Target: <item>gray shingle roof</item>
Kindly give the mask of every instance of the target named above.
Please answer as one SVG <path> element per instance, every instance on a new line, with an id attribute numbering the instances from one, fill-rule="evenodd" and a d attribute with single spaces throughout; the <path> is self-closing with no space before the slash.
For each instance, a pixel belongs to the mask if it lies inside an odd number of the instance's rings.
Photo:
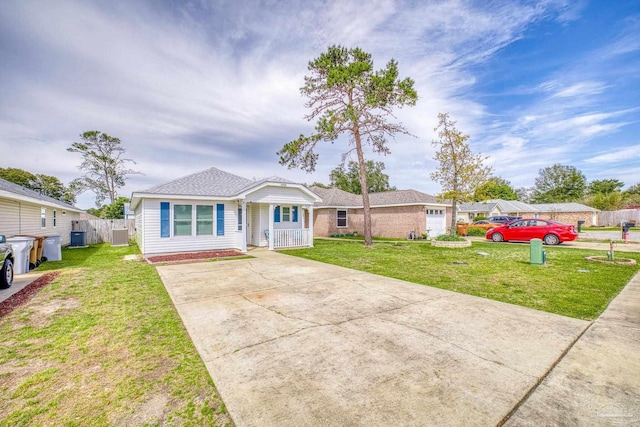
<path id="1" fill-rule="evenodd" d="M 0 189 L 7 192 L 26 197 L 33 199 L 36 201 L 44 202 L 58 206 L 68 209 L 78 211 L 82 211 L 82 210 L 72 205 L 51 197 L 41 194 L 36 191 L 26 188 L 9 181 L 0 178 Z"/>
<path id="2" fill-rule="evenodd" d="M 436 197 L 416 190 L 395 190 L 369 194 L 371 206 L 394 205 L 427 204 L 439 203 Z M 327 189 L 315 186 L 310 189 L 322 198 L 322 202 L 316 204 L 315 206 L 320 207 L 329 206 L 334 207 L 359 207 L 363 206 L 362 196 L 354 194 L 335 188 Z"/>
<path id="3" fill-rule="evenodd" d="M 212 168 L 176 179 L 167 183 L 156 186 L 141 192 L 142 193 L 197 196 L 215 196 L 228 197 L 233 196 L 239 193 L 244 189 L 253 185 L 255 181 L 250 180 L 212 167 Z"/>

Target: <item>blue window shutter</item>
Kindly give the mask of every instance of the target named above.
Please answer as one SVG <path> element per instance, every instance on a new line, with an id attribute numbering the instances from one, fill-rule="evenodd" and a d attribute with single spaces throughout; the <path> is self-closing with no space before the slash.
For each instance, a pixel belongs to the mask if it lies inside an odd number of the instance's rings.
<path id="1" fill-rule="evenodd" d="M 294 222 L 298 222 L 298 206 L 293 206 L 292 209 L 292 221 Z"/>
<path id="2" fill-rule="evenodd" d="M 217 236 L 224 236 L 224 204 L 217 204 L 217 214 L 216 218 L 217 224 Z"/>
<path id="3" fill-rule="evenodd" d="M 160 202 L 160 219 L 161 237 L 170 237 L 170 202 Z"/>
<path id="4" fill-rule="evenodd" d="M 274 215 L 274 222 L 280 222 L 280 206 L 276 206 L 275 208 Z"/>

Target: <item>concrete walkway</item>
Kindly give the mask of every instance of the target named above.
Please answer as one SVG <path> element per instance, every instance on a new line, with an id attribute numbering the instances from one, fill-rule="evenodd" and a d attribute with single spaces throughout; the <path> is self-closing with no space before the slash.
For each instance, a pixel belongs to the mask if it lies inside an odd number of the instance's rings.
<path id="1" fill-rule="evenodd" d="M 451 292 L 276 253 L 255 251 L 256 258 L 222 262 L 159 266 L 158 271 L 230 413 L 238 426 L 329 426 L 409 425 L 422 426 L 498 425 L 517 408 L 509 425 L 525 424 L 534 414 L 538 425 L 556 425 L 556 416 L 524 411 L 540 406 L 534 399 L 538 396 L 551 407 L 558 395 L 543 396 L 537 384 L 592 323 L 498 302 Z M 557 367 L 563 367 L 585 338 L 594 334 L 594 343 L 608 335 L 594 324 Z M 634 362 L 627 368 L 637 368 L 638 351 L 618 355 Z M 558 404 L 571 411 L 573 396 L 569 393 Z M 619 402 L 615 387 L 610 389 L 613 402 Z M 609 378 L 615 383 L 624 371 Z"/>
<path id="2" fill-rule="evenodd" d="M 592 426 L 640 426 L 640 274 L 637 274 L 569 351 L 548 376 L 507 422 L 506 426 L 539 426 L 543 425 Z"/>
<path id="3" fill-rule="evenodd" d="M 14 276 L 14 280 L 12 286 L 7 289 L 0 289 L 0 302 L 4 301 L 18 292 L 34 281 L 42 275 L 42 273 L 34 272 L 30 272 L 28 273 Z"/>

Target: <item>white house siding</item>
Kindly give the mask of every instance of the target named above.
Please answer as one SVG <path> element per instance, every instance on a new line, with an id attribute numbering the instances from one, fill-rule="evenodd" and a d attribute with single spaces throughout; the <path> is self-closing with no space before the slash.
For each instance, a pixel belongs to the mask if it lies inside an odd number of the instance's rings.
<path id="1" fill-rule="evenodd" d="M 20 204 L 16 201 L 8 199 L 0 199 L 0 234 L 6 235 L 8 236 L 18 234 L 20 233 Z"/>
<path id="2" fill-rule="evenodd" d="M 144 248 L 143 254 L 173 253 L 225 249 L 241 249 L 242 243 L 242 232 L 238 231 L 237 214 L 238 207 L 237 203 L 212 200 L 205 201 L 201 200 L 173 200 L 147 199 L 140 202 L 143 206 L 143 212 L 142 220 L 144 225 L 141 249 Z M 213 235 L 201 236 L 180 236 L 160 237 L 160 204 L 163 200 L 171 203 L 170 214 L 171 234 L 173 234 L 173 205 L 177 204 L 200 205 L 214 205 L 214 231 Z M 215 235 L 215 206 L 219 203 L 225 203 L 225 236 L 219 236 Z"/>
<path id="3" fill-rule="evenodd" d="M 0 233 L 7 236 L 18 235 L 30 235 L 39 236 L 51 234 L 60 234 L 61 238 L 62 246 L 70 244 L 70 233 L 72 226 L 72 221 L 79 219 L 79 213 L 67 210 L 63 207 L 54 207 L 7 199 L 0 199 Z M 41 208 L 46 208 L 46 227 L 41 228 Z M 56 211 L 56 227 L 53 226 L 53 212 Z"/>
<path id="4" fill-rule="evenodd" d="M 135 217 L 136 237 L 136 241 L 139 247 L 141 252 L 144 253 L 144 245 L 143 232 L 144 228 L 143 211 L 143 206 L 146 201 L 141 201 L 143 202 L 139 203 L 137 208 L 135 211 Z"/>
<path id="5" fill-rule="evenodd" d="M 308 195 L 298 188 L 279 186 L 267 186 L 247 195 L 245 200 L 248 202 L 259 203 L 270 203 L 283 205 L 307 205 L 312 204 L 314 200 Z"/>

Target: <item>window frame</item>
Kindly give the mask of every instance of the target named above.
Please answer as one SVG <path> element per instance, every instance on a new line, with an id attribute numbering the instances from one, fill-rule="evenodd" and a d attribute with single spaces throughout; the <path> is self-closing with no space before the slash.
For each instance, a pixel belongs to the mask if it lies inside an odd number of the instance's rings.
<path id="1" fill-rule="evenodd" d="M 55 210 L 53 210 L 52 223 L 52 227 L 55 228 L 57 227 L 57 211 Z"/>
<path id="2" fill-rule="evenodd" d="M 193 213 L 193 204 L 179 203 L 174 203 L 172 211 L 172 236 L 177 237 L 188 237 L 194 235 L 194 231 L 193 226 L 194 228 Z M 176 226 L 178 222 L 184 222 L 186 226 L 187 220 L 182 219 L 176 220 L 176 208 L 179 206 L 189 206 L 188 213 L 189 211 L 189 234 L 181 234 L 183 233 L 178 234 L 177 231 Z"/>
<path id="3" fill-rule="evenodd" d="M 214 234 L 215 213 L 214 212 L 213 205 L 195 205 L 195 229 L 191 231 L 196 233 L 191 236 L 209 236 Z M 210 219 L 208 218 L 198 218 L 198 208 L 211 208 L 211 215 Z M 204 233 L 200 233 L 198 227 L 201 223 L 205 223 L 210 222 L 210 232 Z"/>
<path id="4" fill-rule="evenodd" d="M 336 209 L 336 227 L 339 228 L 347 228 L 348 226 L 348 209 Z M 340 218 L 340 212 L 344 212 L 344 218 Z M 344 225 L 340 225 L 340 220 L 344 220 Z"/>
<path id="5" fill-rule="evenodd" d="M 46 208 L 42 207 L 41 208 L 41 217 L 40 215 L 41 223 L 41 229 L 45 229 L 46 227 Z"/>

